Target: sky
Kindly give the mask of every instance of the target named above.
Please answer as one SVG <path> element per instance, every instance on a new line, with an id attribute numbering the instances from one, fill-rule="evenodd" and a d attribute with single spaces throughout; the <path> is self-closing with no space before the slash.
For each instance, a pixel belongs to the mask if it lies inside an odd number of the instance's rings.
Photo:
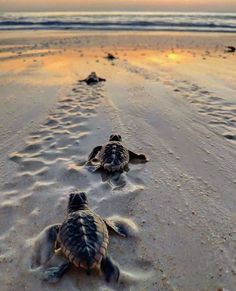
<path id="1" fill-rule="evenodd" d="M 207 12 L 209 11 L 214 12 L 236 12 L 236 0 L 167 0 L 0 0 L 0 11 L 196 11 Z"/>

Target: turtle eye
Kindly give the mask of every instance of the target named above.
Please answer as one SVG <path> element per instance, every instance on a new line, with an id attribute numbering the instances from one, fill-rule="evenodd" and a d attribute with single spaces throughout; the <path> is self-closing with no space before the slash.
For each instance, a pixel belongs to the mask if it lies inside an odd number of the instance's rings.
<path id="1" fill-rule="evenodd" d="M 119 140 L 121 140 L 121 136 L 119 134 L 118 136 Z"/>

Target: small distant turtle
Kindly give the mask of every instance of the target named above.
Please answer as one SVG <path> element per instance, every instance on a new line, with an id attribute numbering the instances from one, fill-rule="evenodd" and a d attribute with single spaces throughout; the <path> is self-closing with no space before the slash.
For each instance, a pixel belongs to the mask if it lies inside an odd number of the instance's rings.
<path id="1" fill-rule="evenodd" d="M 230 53 L 234 53 L 236 50 L 236 48 L 233 46 L 227 46 L 225 52 Z"/>
<path id="2" fill-rule="evenodd" d="M 117 59 L 117 57 L 116 57 L 112 54 L 111 53 L 107 53 L 107 56 L 105 57 L 106 59 L 111 61 Z"/>
<path id="3" fill-rule="evenodd" d="M 148 161 L 147 157 L 143 154 L 137 154 L 129 150 L 123 146 L 121 136 L 117 134 L 112 134 L 109 139 L 109 142 L 104 145 L 97 146 L 93 149 L 88 158 L 88 163 L 92 162 L 96 157 L 99 164 L 98 169 L 103 169 L 111 173 L 115 172 L 119 172 L 128 171 L 128 163 L 133 162 L 144 163 Z"/>
<path id="4" fill-rule="evenodd" d="M 98 77 L 96 73 L 97 72 L 92 72 L 86 79 L 82 80 L 79 81 L 82 82 L 86 82 L 88 86 L 89 85 L 95 84 L 101 82 L 105 82 L 106 80 L 106 79 Z"/>
<path id="5" fill-rule="evenodd" d="M 114 217 L 105 219 L 102 218 L 88 207 L 87 195 L 84 193 L 75 192 L 70 194 L 68 205 L 67 216 L 63 223 L 51 225 L 45 228 L 38 236 L 34 245 L 34 250 L 32 258 L 32 267 L 41 267 L 43 271 L 42 274 L 42 279 L 51 283 L 56 283 L 64 274 L 69 268 L 71 264 L 85 269 L 89 275 L 92 269 L 97 269 L 102 272 L 108 282 L 112 280 L 118 281 L 120 274 L 120 270 L 118 264 L 113 261 L 109 256 L 107 251 L 109 240 L 109 235 L 108 231 L 112 231 L 123 237 L 134 234 L 137 230 L 136 225 L 127 219 Z M 52 265 L 52 261 L 57 261 Z"/>

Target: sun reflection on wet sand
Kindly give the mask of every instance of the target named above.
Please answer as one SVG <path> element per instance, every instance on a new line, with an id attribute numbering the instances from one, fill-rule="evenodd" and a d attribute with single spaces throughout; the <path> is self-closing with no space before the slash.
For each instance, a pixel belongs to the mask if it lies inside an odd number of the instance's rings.
<path id="1" fill-rule="evenodd" d="M 170 60 L 177 61 L 181 60 L 181 55 L 176 53 L 172 53 L 168 54 L 168 57 Z"/>
<path id="2" fill-rule="evenodd" d="M 93 52 L 89 50 L 84 52 L 69 49 L 65 50 L 55 50 L 49 54 L 47 50 L 41 51 L 41 55 L 35 54 L 33 50 L 29 53 L 15 57 L 9 58 L 0 63 L 0 72 L 6 76 L 11 75 L 11 79 L 15 79 L 16 83 L 31 85 L 38 85 L 43 84 L 44 86 L 63 85 L 67 85 L 72 83 L 80 78 L 85 77 L 90 71 L 92 66 L 94 70 L 99 70 L 99 63 L 97 62 Z M 104 55 L 104 51 L 98 52 L 97 50 L 96 56 L 101 59 Z M 5 52 L 0 54 L 0 58 L 5 56 Z M 81 71 L 85 72 L 83 76 L 81 75 Z"/>
<path id="3" fill-rule="evenodd" d="M 147 50 L 139 52 L 127 52 L 127 55 L 129 60 L 133 65 L 146 67 L 147 68 L 155 68 L 159 66 L 166 67 L 174 67 L 180 64 L 186 64 L 191 63 L 195 60 L 193 54 L 188 52 L 179 50 L 174 52 L 168 49 L 168 50 L 157 51 L 153 50 L 148 50 L 147 48 Z"/>
<path id="4" fill-rule="evenodd" d="M 166 52 L 155 54 L 154 56 L 152 52 L 149 53 L 147 59 L 146 57 L 146 61 L 148 61 L 154 63 L 164 64 L 168 63 L 170 64 L 174 64 L 178 62 L 187 62 L 191 61 L 191 55 L 183 52 L 174 52 L 164 51 Z"/>

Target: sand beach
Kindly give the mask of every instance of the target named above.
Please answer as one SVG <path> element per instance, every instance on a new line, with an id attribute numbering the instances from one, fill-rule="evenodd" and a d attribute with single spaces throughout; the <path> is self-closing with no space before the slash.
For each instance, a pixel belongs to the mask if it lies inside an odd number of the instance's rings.
<path id="1" fill-rule="evenodd" d="M 225 46 L 236 46 L 236 35 L 232 33 L 92 31 L 19 31 L 0 31 L 0 166 L 1 193 L 0 198 L 0 289 L 4 291 L 23 290 L 45 291 L 52 290 L 122 290 L 155 291 L 160 290 L 203 291 L 236 290 L 236 168 L 236 53 L 225 53 Z M 68 194 L 75 189 L 87 192 L 90 206 L 103 217 L 118 215 L 130 218 L 138 225 L 139 237 L 125 239 L 115 236 L 110 238 L 109 251 L 124 273 L 119 284 L 108 284 L 97 272 L 88 277 L 83 270 L 71 269 L 57 285 L 51 285 L 40 280 L 40 273 L 31 268 L 31 252 L 34 241 L 40 231 L 48 225 L 63 221 L 66 213 Z M 148 155 L 149 163 L 130 166 L 130 170 L 124 177 L 126 184 L 123 188 L 101 180 L 100 174 L 89 173 L 83 164 L 93 148 L 107 141 L 111 133 L 119 133 L 128 149 Z M 92 87 L 77 81 L 87 77 L 93 70 L 107 81 Z M 108 51 L 118 58 L 109 62 L 105 57 Z"/>

